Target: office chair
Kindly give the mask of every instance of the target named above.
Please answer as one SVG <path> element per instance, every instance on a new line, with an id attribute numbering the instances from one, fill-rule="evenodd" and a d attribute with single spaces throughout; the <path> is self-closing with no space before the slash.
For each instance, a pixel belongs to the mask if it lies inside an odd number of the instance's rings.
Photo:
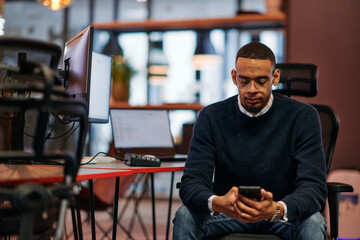
<path id="1" fill-rule="evenodd" d="M 312 64 L 282 63 L 276 65 L 276 68 L 280 69 L 280 81 L 278 85 L 274 87 L 273 92 L 277 92 L 289 96 L 296 96 L 311 97 L 316 96 L 318 90 L 317 85 L 317 66 Z M 312 104 L 318 111 L 321 123 L 322 131 L 322 140 L 326 161 L 327 172 L 329 172 L 334 151 L 339 127 L 339 120 L 336 114 L 329 106 L 314 104 Z M 353 187 L 347 184 L 329 182 L 327 183 L 328 191 L 328 197 L 330 216 L 330 238 L 335 240 L 338 236 L 338 221 L 339 199 L 340 192 L 353 192 Z M 274 235 L 252 234 L 233 233 L 223 236 L 211 237 L 205 239 L 220 240 L 248 240 L 253 239 L 264 240 L 268 239 L 271 240 L 281 239 Z"/>
<path id="2" fill-rule="evenodd" d="M 62 91 L 54 71 L 57 66 L 61 53 L 60 48 L 55 45 L 41 41 L 18 38 L 5 38 L 0 38 L 0 69 L 1 81 L 0 112 L 2 120 L 11 122 L 11 146 L 0 153 L 0 163 L 15 164 L 60 164 L 64 166 L 64 180 L 62 184 L 46 185 L 31 183 L 21 184 L 15 188 L 5 187 L 0 188 L 0 236 L 7 236 L 18 235 L 20 239 L 61 239 L 64 222 L 65 211 L 72 202 L 74 195 L 78 194 L 79 188 L 75 183 L 75 179 L 80 163 L 85 143 L 87 128 L 87 108 L 85 103 L 72 99 L 67 93 Z M 63 113 L 78 115 L 79 126 L 78 135 L 74 151 L 63 151 L 47 149 L 45 145 L 46 138 L 49 134 L 48 126 L 52 115 L 58 116 Z M 23 137 L 26 133 L 33 139 L 31 149 L 25 149 Z M 24 130 L 26 125 L 33 125 L 33 132 L 28 134 Z M 33 121 L 27 121 L 31 115 L 35 116 Z"/>
<path id="3" fill-rule="evenodd" d="M 280 69 L 280 83 L 274 91 L 290 96 L 297 96 L 312 97 L 317 95 L 317 66 L 312 64 L 286 63 L 276 64 L 276 68 Z M 320 119 L 322 130 L 322 140 L 326 161 L 327 173 L 329 173 L 334 152 L 339 128 L 339 120 L 336 114 L 331 107 L 325 105 L 311 104 L 317 109 Z M 330 239 L 338 239 L 338 228 L 339 206 L 339 196 L 341 192 L 353 192 L 353 186 L 343 183 L 327 182 L 328 192 L 328 196 L 330 219 Z"/>

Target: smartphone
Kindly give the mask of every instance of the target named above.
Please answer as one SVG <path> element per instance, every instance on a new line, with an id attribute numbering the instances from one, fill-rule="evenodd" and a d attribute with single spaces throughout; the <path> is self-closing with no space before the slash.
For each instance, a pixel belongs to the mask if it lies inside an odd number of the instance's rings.
<path id="1" fill-rule="evenodd" d="M 255 199 L 258 201 L 262 200 L 261 199 L 261 187 L 259 186 L 238 186 L 238 192 L 242 195 L 248 197 L 246 198 Z"/>

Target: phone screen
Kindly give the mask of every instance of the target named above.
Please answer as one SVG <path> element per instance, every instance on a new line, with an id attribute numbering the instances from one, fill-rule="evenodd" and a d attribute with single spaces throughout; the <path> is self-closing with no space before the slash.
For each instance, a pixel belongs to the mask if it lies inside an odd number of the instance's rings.
<path id="1" fill-rule="evenodd" d="M 238 186 L 238 190 L 240 194 L 247 197 L 251 199 L 256 199 L 258 201 L 262 200 L 261 199 L 261 187 L 259 186 Z"/>

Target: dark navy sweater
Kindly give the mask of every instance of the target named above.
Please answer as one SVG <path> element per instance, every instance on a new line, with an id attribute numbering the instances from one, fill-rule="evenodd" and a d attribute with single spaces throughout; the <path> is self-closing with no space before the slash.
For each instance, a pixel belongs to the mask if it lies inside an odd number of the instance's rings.
<path id="1" fill-rule="evenodd" d="M 200 113 L 194 127 L 194 132 L 180 187 L 180 196 L 184 204 L 193 209 L 204 212 L 209 212 L 208 205 L 208 199 L 212 194 L 225 195 L 233 186 L 244 185 L 258 185 L 268 191 L 272 192 L 274 196 L 274 201 L 282 201 L 286 203 L 288 210 L 288 217 L 289 221 L 299 220 L 309 216 L 323 208 L 327 194 L 326 179 L 326 165 L 321 140 L 320 122 L 316 109 L 309 105 L 278 94 L 274 93 L 274 101 L 268 112 L 261 116 L 254 118 L 245 115 L 239 109 L 237 95 L 220 102 L 205 107 Z"/>

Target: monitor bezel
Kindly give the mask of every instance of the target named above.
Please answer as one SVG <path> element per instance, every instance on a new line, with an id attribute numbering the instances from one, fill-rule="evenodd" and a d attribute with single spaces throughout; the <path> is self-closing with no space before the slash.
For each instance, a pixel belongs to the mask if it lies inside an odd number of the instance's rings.
<path id="1" fill-rule="evenodd" d="M 73 37 L 68 40 L 65 44 L 62 63 L 63 63 L 62 68 L 65 72 L 68 77 L 64 79 L 64 83 L 63 84 L 64 90 L 69 92 L 75 99 L 80 99 L 86 102 L 87 106 L 88 116 L 89 116 L 88 121 L 94 123 L 109 123 L 109 113 L 107 114 L 107 118 L 97 118 L 89 115 L 90 113 L 90 104 L 91 84 L 91 74 L 92 62 L 94 31 L 94 27 L 90 25 L 84 29 Z M 74 72 L 72 70 L 71 62 L 71 58 L 77 49 L 83 55 L 81 59 L 86 67 L 82 73 L 84 76 L 81 75 L 81 81 L 79 81 L 79 76 L 74 76 Z M 77 120 L 76 116 L 65 115 L 66 120 Z M 70 58 L 70 64 L 67 70 L 66 65 L 66 60 Z M 85 38 L 86 40 L 86 47 L 82 46 L 84 42 L 78 43 Z M 109 87 L 109 100 L 110 98 L 110 93 L 111 81 Z M 81 68 L 81 67 L 75 65 L 75 68 Z M 107 106 L 109 112 L 110 106 Z M 84 55 L 83 52 L 87 52 Z M 80 91 L 75 89 L 81 89 Z"/>

